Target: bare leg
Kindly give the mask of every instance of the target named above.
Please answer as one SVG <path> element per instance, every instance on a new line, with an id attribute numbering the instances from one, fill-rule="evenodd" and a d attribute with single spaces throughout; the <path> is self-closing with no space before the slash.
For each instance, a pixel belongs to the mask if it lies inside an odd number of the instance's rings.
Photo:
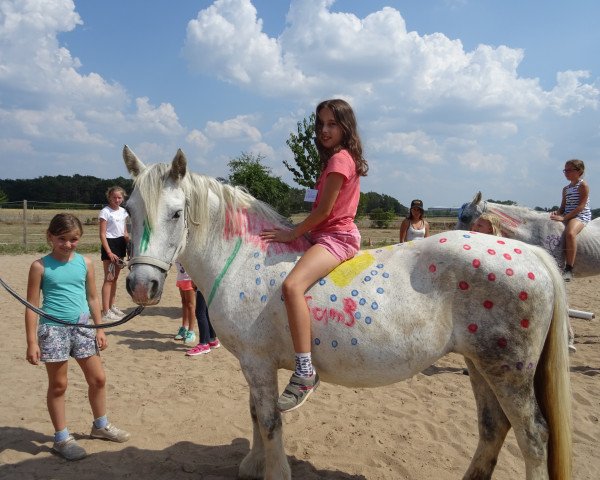
<path id="1" fill-rule="evenodd" d="M 105 391 L 106 377 L 99 355 L 93 355 L 83 359 L 76 359 L 83 372 L 88 386 L 88 397 L 94 418 L 98 418 L 106 414 L 106 389 Z"/>
<path id="2" fill-rule="evenodd" d="M 65 394 L 68 383 L 67 372 L 68 374 L 68 361 L 61 362 L 51 362 L 45 363 L 49 381 L 47 393 L 47 407 L 56 433 L 62 430 L 66 427 Z"/>
<path id="3" fill-rule="evenodd" d="M 115 288 L 115 280 L 108 280 L 110 260 L 103 260 L 104 279 L 103 284 L 101 289 L 102 305 L 102 314 L 107 313 L 110 309 L 112 305 L 111 300 L 114 301 L 114 294 L 112 293 Z M 115 275 L 117 274 L 116 270 L 119 270 L 115 267 Z"/>
<path id="4" fill-rule="evenodd" d="M 311 351 L 311 329 L 309 312 L 305 297 L 306 290 L 316 281 L 331 272 L 341 262 L 325 249 L 319 245 L 313 245 L 300 259 L 282 284 L 282 289 L 295 353 L 307 353 Z"/>
<path id="5" fill-rule="evenodd" d="M 579 220 L 574 218 L 567 222 L 565 229 L 565 259 L 567 265 L 574 266 L 577 250 L 577 235 L 584 227 L 586 225 Z"/>

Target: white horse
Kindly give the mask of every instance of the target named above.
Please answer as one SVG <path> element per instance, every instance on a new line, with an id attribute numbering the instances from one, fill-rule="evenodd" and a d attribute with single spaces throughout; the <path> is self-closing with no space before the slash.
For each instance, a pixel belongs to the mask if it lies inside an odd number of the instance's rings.
<path id="1" fill-rule="evenodd" d="M 468 230 L 484 211 L 493 213 L 500 217 L 503 236 L 516 239 L 534 245 L 541 246 L 553 256 L 560 267 L 564 266 L 564 223 L 550 220 L 550 214 L 546 212 L 539 212 L 525 207 L 506 205 L 483 201 L 481 192 L 477 192 L 472 202 L 463 204 L 459 213 L 458 220 L 455 228 L 459 230 Z M 577 236 L 577 255 L 574 270 L 575 277 L 582 277 L 600 274 L 600 218 L 596 218 L 587 225 Z"/>
<path id="2" fill-rule="evenodd" d="M 450 351 L 464 355 L 477 405 L 480 438 L 465 479 L 490 479 L 505 437 L 512 426 L 525 461 L 527 479 L 571 479 L 571 430 L 565 294 L 563 282 L 553 260 L 543 250 L 517 241 L 455 231 L 416 242 L 360 252 L 317 283 L 305 294 L 312 317 L 313 359 L 322 380 L 353 387 L 373 387 L 394 383 L 413 376 Z M 280 216 L 242 190 L 187 171 L 186 157 L 179 149 L 171 164 L 144 165 L 126 145 L 122 155 L 136 185 L 126 205 L 132 220 L 133 255 L 126 283 L 133 300 L 140 305 L 158 304 L 172 259 L 179 258 L 207 299 L 212 322 L 223 345 L 237 357 L 249 386 L 253 435 L 252 448 L 239 467 L 239 478 L 291 479 L 291 472 L 283 446 L 281 416 L 275 404 L 278 396 L 277 369 L 293 369 L 293 350 L 280 285 L 308 244 L 304 238 L 290 244 L 265 244 L 258 235 L 265 228 L 289 226 Z"/>

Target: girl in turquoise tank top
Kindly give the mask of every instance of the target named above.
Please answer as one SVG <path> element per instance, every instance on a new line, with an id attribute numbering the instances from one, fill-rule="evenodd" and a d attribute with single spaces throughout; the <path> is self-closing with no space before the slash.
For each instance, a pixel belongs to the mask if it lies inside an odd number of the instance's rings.
<path id="1" fill-rule="evenodd" d="M 52 249 L 50 254 L 32 263 L 28 276 L 27 301 L 39 308 L 41 292 L 43 298 L 42 309 L 49 314 L 74 325 L 66 326 L 42 318 L 38 324 L 37 314 L 26 308 L 25 319 L 27 346 L 26 360 L 35 366 L 44 361 L 48 376 L 47 407 L 55 430 L 53 450 L 68 460 L 77 460 L 87 456 L 86 452 L 69 433 L 66 420 L 65 395 L 67 386 L 68 358 L 74 357 L 83 371 L 88 384 L 89 400 L 94 419 L 92 425 L 90 437 L 122 442 L 129 440 L 129 434 L 109 423 L 106 414 L 106 378 L 99 353 L 108 346 L 104 331 L 81 327 L 77 324 L 88 324 L 90 319 L 97 325 L 101 323 L 100 303 L 96 290 L 94 268 L 90 260 L 75 252 L 79 240 L 83 232 L 81 222 L 72 214 L 58 214 L 51 221 L 47 233 L 47 239 Z"/>

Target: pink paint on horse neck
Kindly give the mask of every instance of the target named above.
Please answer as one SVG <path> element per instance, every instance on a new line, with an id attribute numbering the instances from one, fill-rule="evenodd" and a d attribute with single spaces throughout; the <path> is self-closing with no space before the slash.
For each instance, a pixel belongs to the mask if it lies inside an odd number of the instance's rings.
<path id="1" fill-rule="evenodd" d="M 255 246 L 265 253 L 268 250 L 269 255 L 277 255 L 291 253 L 300 253 L 307 250 L 310 244 L 305 238 L 301 237 L 289 243 L 269 243 L 264 241 L 259 235 L 263 230 L 267 229 L 282 228 L 282 227 L 271 222 L 256 214 L 249 213 L 245 210 L 239 210 L 235 212 L 228 211 L 226 217 L 226 225 L 223 233 L 225 240 L 231 240 L 235 238 L 241 237 L 245 243 L 249 243 Z"/>

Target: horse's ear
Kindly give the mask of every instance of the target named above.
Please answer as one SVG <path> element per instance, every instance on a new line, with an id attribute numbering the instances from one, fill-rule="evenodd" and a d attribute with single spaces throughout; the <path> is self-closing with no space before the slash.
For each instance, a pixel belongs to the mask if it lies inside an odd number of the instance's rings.
<path id="1" fill-rule="evenodd" d="M 478 191 L 474 198 L 472 202 L 472 205 L 476 205 L 479 204 L 482 198 L 482 195 L 480 191 Z"/>
<path id="2" fill-rule="evenodd" d="M 187 168 L 187 160 L 185 155 L 181 149 L 178 150 L 172 162 L 169 176 L 175 181 L 179 181 L 185 176 Z"/>
<path id="3" fill-rule="evenodd" d="M 136 178 L 146 167 L 137 157 L 130 148 L 126 145 L 124 145 L 123 152 L 123 158 L 128 171 L 133 178 Z"/>

